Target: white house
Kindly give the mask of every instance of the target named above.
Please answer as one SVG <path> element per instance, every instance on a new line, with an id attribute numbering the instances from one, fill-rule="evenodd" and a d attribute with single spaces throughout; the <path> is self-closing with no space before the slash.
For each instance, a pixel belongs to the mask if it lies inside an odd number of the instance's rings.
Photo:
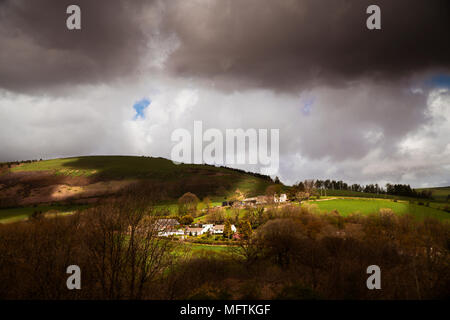
<path id="1" fill-rule="evenodd" d="M 216 234 L 223 234 L 225 225 L 216 225 L 211 229 L 211 233 Z M 231 225 L 231 230 L 234 234 L 237 230 L 236 227 L 233 225 Z"/>
<path id="2" fill-rule="evenodd" d="M 187 227 L 185 231 L 185 234 L 188 235 L 196 236 L 201 235 L 207 232 L 210 229 L 207 227 Z"/>
<path id="3" fill-rule="evenodd" d="M 280 194 L 280 195 L 278 198 L 275 194 L 274 197 L 274 202 L 279 203 L 286 202 L 287 200 L 287 195 L 285 194 Z"/>
<path id="4" fill-rule="evenodd" d="M 168 237 L 169 236 L 180 236 L 184 235 L 184 230 L 182 229 L 169 229 L 165 230 L 158 232 L 158 236 Z"/>
<path id="5" fill-rule="evenodd" d="M 211 224 L 203 224 L 202 227 L 207 229 L 206 230 L 205 232 L 206 232 L 210 231 L 213 227 L 215 225 Z"/>

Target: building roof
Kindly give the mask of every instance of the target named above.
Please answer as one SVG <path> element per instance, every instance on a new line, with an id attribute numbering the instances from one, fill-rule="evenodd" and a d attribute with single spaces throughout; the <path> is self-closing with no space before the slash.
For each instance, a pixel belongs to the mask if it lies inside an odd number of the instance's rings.
<path id="1" fill-rule="evenodd" d="M 193 228 L 190 227 L 186 228 L 187 231 L 192 232 L 200 232 L 204 230 L 204 228 Z"/>
<path id="2" fill-rule="evenodd" d="M 161 219 L 157 219 L 156 222 L 157 224 L 172 225 L 176 225 L 180 223 L 175 219 L 171 219 L 167 218 L 168 219 L 163 218 Z"/>
<path id="3" fill-rule="evenodd" d="M 170 232 L 176 232 L 183 231 L 183 229 L 168 229 L 165 231 Z"/>
<path id="4" fill-rule="evenodd" d="M 156 225 L 158 229 L 162 230 L 163 229 L 173 228 L 175 225 L 179 225 L 179 223 L 177 220 L 173 219 L 159 219 L 155 221 L 155 225 Z"/>

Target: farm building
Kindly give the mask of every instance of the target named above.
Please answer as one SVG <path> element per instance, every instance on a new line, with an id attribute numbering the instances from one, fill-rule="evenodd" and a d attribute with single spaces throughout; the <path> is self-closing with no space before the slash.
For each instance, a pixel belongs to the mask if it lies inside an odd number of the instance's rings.
<path id="1" fill-rule="evenodd" d="M 168 229 L 158 232 L 158 236 L 164 236 L 162 237 L 173 236 L 183 236 L 185 232 L 183 229 Z"/>
<path id="2" fill-rule="evenodd" d="M 187 227 L 185 231 L 186 236 L 187 235 L 198 236 L 203 234 L 207 232 L 208 232 L 209 228 L 207 227 Z"/>
<path id="3" fill-rule="evenodd" d="M 278 203 L 282 203 L 287 201 L 287 195 L 285 194 L 280 194 L 279 197 L 276 195 L 274 197 L 274 202 Z"/>
<path id="4" fill-rule="evenodd" d="M 257 197 L 250 197 L 252 198 L 247 198 L 243 200 L 245 204 L 256 204 L 257 202 Z"/>
<path id="5" fill-rule="evenodd" d="M 158 229 L 159 230 L 174 229 L 175 226 L 179 225 L 179 223 L 177 220 L 173 219 L 159 219 L 155 221 L 155 224 Z"/>
<path id="6" fill-rule="evenodd" d="M 212 234 L 223 234 L 224 230 L 224 225 L 216 225 L 210 230 Z M 231 229 L 233 233 L 237 231 L 236 227 L 233 225 L 231 225 Z"/>

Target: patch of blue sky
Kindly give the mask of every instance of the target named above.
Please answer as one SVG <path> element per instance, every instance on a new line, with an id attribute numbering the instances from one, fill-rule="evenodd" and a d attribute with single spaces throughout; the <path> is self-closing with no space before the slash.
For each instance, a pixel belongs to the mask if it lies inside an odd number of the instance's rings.
<path id="1" fill-rule="evenodd" d="M 136 112 L 136 113 L 133 120 L 137 120 L 138 118 L 145 119 L 145 109 L 150 105 L 151 101 L 150 99 L 146 98 L 142 98 L 142 99 L 134 103 L 133 108 Z"/>
<path id="2" fill-rule="evenodd" d="M 303 104 L 302 111 L 303 115 L 307 116 L 308 115 L 311 113 L 312 107 L 313 106 L 315 101 L 315 97 L 313 97 L 305 99 Z"/>
<path id="3" fill-rule="evenodd" d="M 444 88 L 449 89 L 450 87 L 450 75 L 448 74 L 438 74 L 433 76 L 427 80 L 425 82 L 426 85 L 433 88 Z"/>

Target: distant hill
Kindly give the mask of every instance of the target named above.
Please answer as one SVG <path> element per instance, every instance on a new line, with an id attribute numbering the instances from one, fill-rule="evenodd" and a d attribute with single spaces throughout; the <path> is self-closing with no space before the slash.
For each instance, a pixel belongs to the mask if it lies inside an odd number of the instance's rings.
<path id="1" fill-rule="evenodd" d="M 201 197 L 207 196 L 219 198 L 226 198 L 238 189 L 247 195 L 252 196 L 263 193 L 267 187 L 273 183 L 270 177 L 235 169 L 208 165 L 176 164 L 169 160 L 162 158 L 127 156 L 88 156 L 80 157 L 46 160 L 9 165 L 3 163 L 0 175 L 0 205 L 4 206 L 25 205 L 68 200 L 82 202 L 86 200 L 112 195 L 118 191 L 134 183 L 153 186 L 168 198 L 176 198 L 186 192 L 192 192 Z"/>
<path id="2" fill-rule="evenodd" d="M 425 191 L 423 190 L 431 191 L 432 193 L 433 200 L 441 202 L 446 202 L 450 194 L 450 186 L 446 186 L 448 187 L 444 187 L 424 188 L 419 188 L 414 190 L 421 191 Z"/>

